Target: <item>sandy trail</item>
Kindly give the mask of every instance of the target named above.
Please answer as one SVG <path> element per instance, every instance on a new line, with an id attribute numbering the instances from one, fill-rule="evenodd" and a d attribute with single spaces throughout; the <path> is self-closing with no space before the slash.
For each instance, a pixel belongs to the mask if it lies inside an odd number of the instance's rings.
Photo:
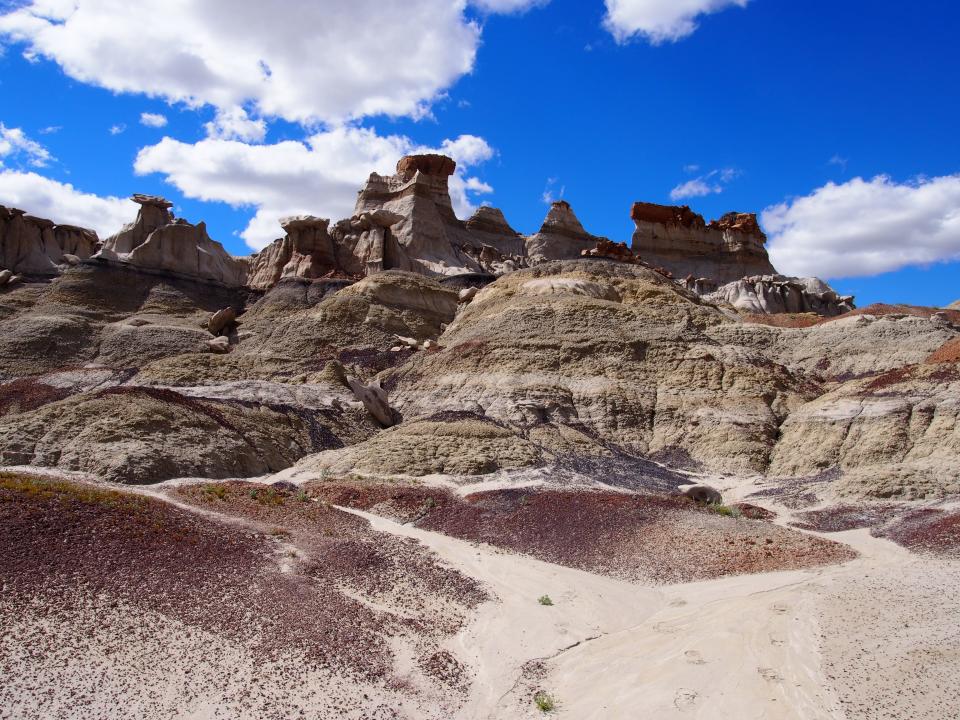
<path id="1" fill-rule="evenodd" d="M 862 556 L 845 564 L 806 570 L 742 576 L 655 588 L 640 586 L 478 546 L 362 512 L 346 510 L 367 518 L 376 529 L 417 539 L 459 570 L 489 584 L 500 601 L 481 606 L 478 616 L 455 640 L 457 655 L 469 661 L 475 680 L 470 702 L 457 717 L 475 719 L 543 717 L 531 700 L 537 691 L 547 691 L 558 705 L 554 718 L 691 718 L 852 719 L 835 688 L 851 691 L 847 667 L 836 678 L 827 678 L 820 621 L 826 605 L 830 621 L 837 621 L 837 593 L 854 591 L 865 574 L 895 577 L 925 561 L 889 541 L 872 537 L 867 529 L 830 534 L 829 538 L 852 545 Z M 862 622 L 853 633 L 836 633 L 827 639 L 833 658 L 872 636 L 871 628 Z M 901 673 L 898 648 L 893 647 L 877 661 L 877 672 Z M 916 607 L 890 607 L 893 622 L 908 622 Z M 843 609 L 852 617 L 839 620 L 855 624 L 857 597 Z M 541 607 L 535 598 L 547 593 L 556 605 Z M 941 698 L 929 704 L 940 712 L 950 705 Z M 530 671 L 529 660 L 541 660 L 539 673 Z M 929 561 L 930 572 L 936 574 L 940 564 Z M 939 620 L 951 624 L 959 615 Z M 942 714 L 916 714 L 934 719 Z"/>

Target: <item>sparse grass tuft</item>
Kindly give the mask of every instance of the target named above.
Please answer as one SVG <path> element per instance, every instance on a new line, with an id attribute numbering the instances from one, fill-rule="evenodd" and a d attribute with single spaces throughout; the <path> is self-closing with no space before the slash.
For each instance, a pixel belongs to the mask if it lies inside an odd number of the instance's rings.
<path id="1" fill-rule="evenodd" d="M 554 604 L 551 598 L 547 595 L 544 595 L 538 598 L 538 603 L 544 606 L 553 606 Z"/>
<path id="2" fill-rule="evenodd" d="M 534 703 L 541 712 L 547 713 L 552 712 L 556 709 L 557 705 L 556 701 L 547 693 L 543 691 L 539 691 L 534 696 Z"/>
<path id="3" fill-rule="evenodd" d="M 224 500 L 227 494 L 227 490 L 226 487 L 220 484 L 208 484 L 203 486 L 202 491 L 205 495 L 221 500 Z"/>
<path id="4" fill-rule="evenodd" d="M 740 518 L 742 514 L 740 509 L 724 505 L 708 505 L 707 507 L 713 512 L 724 517 Z"/>
<path id="5" fill-rule="evenodd" d="M 311 498 L 310 498 L 309 494 L 302 490 L 300 490 L 296 496 L 297 501 L 302 502 L 309 502 Z"/>

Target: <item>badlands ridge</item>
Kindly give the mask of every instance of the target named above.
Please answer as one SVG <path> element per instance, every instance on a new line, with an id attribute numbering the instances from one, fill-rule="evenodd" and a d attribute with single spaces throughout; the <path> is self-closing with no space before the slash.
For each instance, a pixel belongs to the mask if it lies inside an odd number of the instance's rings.
<path id="1" fill-rule="evenodd" d="M 165 199 L 137 194 L 137 218 L 110 238 L 0 206 L 0 534 L 3 538 L 0 717 L 481 718 L 571 717 L 942 718 L 959 714 L 956 581 L 960 579 L 960 309 L 883 305 L 860 308 L 819 279 L 780 276 L 770 263 L 756 215 L 733 212 L 709 223 L 688 208 L 634 203 L 631 246 L 588 233 L 567 202 L 554 202 L 538 232 L 524 237 L 495 208 L 483 207 L 465 222 L 454 215 L 447 184 L 456 164 L 442 155 L 403 157 L 394 176 L 370 175 L 350 219 L 285 218 L 282 237 L 251 257 L 232 257 L 198 225 L 173 216 Z"/>

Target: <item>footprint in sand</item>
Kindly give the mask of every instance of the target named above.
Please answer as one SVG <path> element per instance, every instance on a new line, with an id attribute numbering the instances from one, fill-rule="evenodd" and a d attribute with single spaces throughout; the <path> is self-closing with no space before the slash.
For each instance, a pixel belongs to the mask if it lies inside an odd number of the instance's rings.
<path id="1" fill-rule="evenodd" d="M 785 605 L 781 604 L 774 604 L 771 609 L 773 613 L 781 615 L 785 614 L 789 611 L 789 607 Z"/>
<path id="2" fill-rule="evenodd" d="M 775 647 L 781 647 L 785 645 L 786 641 L 782 638 L 778 636 L 772 634 L 769 636 L 770 644 Z"/>
<path id="3" fill-rule="evenodd" d="M 774 669 L 770 668 L 757 668 L 758 672 L 765 680 L 773 682 L 783 680 L 782 676 Z"/>
<path id="4" fill-rule="evenodd" d="M 668 623 L 664 622 L 659 622 L 655 624 L 654 623 L 653 628 L 654 632 L 665 634 L 675 634 L 679 632 L 680 628 L 672 626 Z"/>
<path id="5" fill-rule="evenodd" d="M 707 663 L 703 658 L 700 652 L 695 650 L 687 650 L 684 654 L 686 660 L 689 664 L 698 665 L 703 665 Z"/>
<path id="6" fill-rule="evenodd" d="M 692 690 L 684 688 L 679 688 L 675 694 L 674 703 L 675 707 L 682 712 L 685 712 L 693 709 L 698 698 L 698 693 Z"/>

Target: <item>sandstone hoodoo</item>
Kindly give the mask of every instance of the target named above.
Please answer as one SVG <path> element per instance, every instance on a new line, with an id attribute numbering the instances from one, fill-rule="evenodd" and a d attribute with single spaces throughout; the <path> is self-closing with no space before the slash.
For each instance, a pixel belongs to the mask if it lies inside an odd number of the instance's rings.
<path id="1" fill-rule="evenodd" d="M 0 207 L 0 265 L 16 273 L 53 276 L 88 259 L 138 270 L 263 292 L 285 280 L 350 282 L 386 270 L 402 270 L 435 277 L 499 276 L 546 262 L 586 257 L 624 262 L 652 267 L 696 294 L 744 313 L 812 313 L 831 317 L 853 309 L 853 297 L 841 297 L 817 278 L 791 278 L 776 274 L 765 249 L 766 238 L 752 213 L 729 213 L 709 223 L 686 206 L 666 206 L 637 202 L 630 211 L 636 227 L 631 247 L 587 232 L 567 201 L 553 202 L 538 232 L 526 237 L 516 231 L 497 208 L 482 206 L 465 222 L 455 215 L 448 182 L 456 172 L 456 162 L 440 154 L 403 156 L 394 175 L 382 176 L 373 172 L 359 192 L 352 217 L 336 221 L 307 214 L 280 219 L 284 235 L 253 256 L 234 258 L 207 235 L 205 223 L 193 224 L 173 216 L 170 201 L 158 196 L 134 195 L 131 199 L 140 206 L 136 220 L 102 242 L 91 231 L 36 218 L 19 211 Z"/>
<path id="2" fill-rule="evenodd" d="M 240 287 L 246 285 L 246 263 L 229 255 L 219 243 L 208 237 L 205 222 L 194 225 L 183 219 L 175 219 L 170 210 L 173 204 L 161 197 L 137 194 L 130 198 L 140 206 L 136 220 L 116 234 L 105 239 L 101 250 L 95 255 L 94 259 L 128 265 L 140 270 L 158 272 L 216 283 L 231 287 Z"/>
<path id="3" fill-rule="evenodd" d="M 632 249 L 650 263 L 666 268 L 677 277 L 707 278 L 718 286 L 752 275 L 771 275 L 776 273 L 769 260 L 765 245 L 767 239 L 752 214 L 730 213 L 708 225 L 703 218 L 686 206 L 663 206 L 637 201 L 630 210 L 635 226 Z"/>
<path id="4" fill-rule="evenodd" d="M 100 243 L 94 231 L 70 225 L 59 225 L 50 220 L 29 215 L 25 211 L 0 205 L 0 266 L 15 273 L 46 276 L 58 274 L 61 265 L 70 264 L 65 256 L 71 255 L 81 259 L 88 258 L 98 250 Z"/>
<path id="5" fill-rule="evenodd" d="M 561 200 L 553 202 L 539 231 L 525 240 L 526 252 L 531 264 L 555 260 L 579 258 L 584 251 L 597 247 L 598 243 L 606 239 L 590 234 L 585 230 L 568 202 Z"/>

